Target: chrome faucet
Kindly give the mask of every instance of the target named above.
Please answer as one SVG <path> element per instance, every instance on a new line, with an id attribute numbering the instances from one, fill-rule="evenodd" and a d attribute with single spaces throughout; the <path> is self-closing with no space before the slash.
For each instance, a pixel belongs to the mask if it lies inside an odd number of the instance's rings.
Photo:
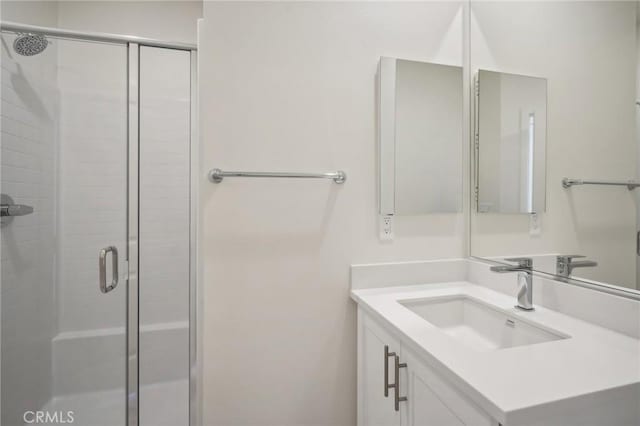
<path id="1" fill-rule="evenodd" d="M 580 255 L 563 255 L 557 256 L 556 265 L 556 274 L 564 278 L 569 278 L 570 275 L 572 275 L 573 269 L 583 267 L 594 267 L 598 265 L 598 263 L 594 261 L 587 260 L 581 261 L 573 261 L 573 259 L 578 258 L 583 258 L 586 256 Z"/>
<path id="2" fill-rule="evenodd" d="M 532 266 L 533 262 L 531 258 L 507 258 L 506 261 L 513 262 L 517 262 L 517 265 L 501 265 L 489 267 L 491 271 L 501 273 L 514 272 L 518 272 L 517 283 L 518 283 L 517 296 L 517 303 L 516 307 L 526 311 L 530 311 L 534 310 L 532 302 Z"/>

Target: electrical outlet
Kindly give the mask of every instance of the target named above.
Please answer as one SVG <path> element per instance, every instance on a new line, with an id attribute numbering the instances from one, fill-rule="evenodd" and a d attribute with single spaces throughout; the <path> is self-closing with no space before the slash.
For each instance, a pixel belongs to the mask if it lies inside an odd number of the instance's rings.
<path id="1" fill-rule="evenodd" d="M 379 238 L 384 241 L 393 240 L 394 236 L 393 227 L 393 215 L 379 215 Z"/>
<path id="2" fill-rule="evenodd" d="M 537 236 L 541 235 L 542 231 L 541 222 L 541 216 L 536 213 L 532 213 L 531 215 L 530 213 L 529 230 L 529 234 L 532 236 Z"/>

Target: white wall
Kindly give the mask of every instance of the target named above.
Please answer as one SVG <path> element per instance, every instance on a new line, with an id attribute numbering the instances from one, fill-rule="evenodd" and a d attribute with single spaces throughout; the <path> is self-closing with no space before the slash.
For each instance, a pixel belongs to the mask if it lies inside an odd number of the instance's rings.
<path id="1" fill-rule="evenodd" d="M 59 15 L 58 25 L 62 28 L 84 31 L 101 32 L 129 35 L 172 41 L 195 43 L 196 37 L 197 19 L 202 16 L 202 1 L 184 0 L 162 1 L 128 1 L 109 0 L 105 1 L 59 1 L 58 11 Z"/>
<path id="2" fill-rule="evenodd" d="M 437 215 L 396 218 L 396 240 L 386 245 L 377 240 L 375 78 L 379 56 L 449 63 L 462 60 L 462 43 L 450 43 L 451 37 L 461 41 L 460 3 L 228 3 L 206 2 L 199 37 L 200 74 L 201 214 L 203 219 L 204 305 L 204 425 L 354 425 L 356 420 L 356 310 L 349 298 L 349 264 L 361 262 L 456 257 L 464 255 L 464 225 L 459 215 Z M 325 181 L 228 178 L 218 186 L 206 181 L 206 171 L 214 166 L 226 169 L 301 171 L 345 170 L 349 176 L 344 186 Z"/>
<path id="3" fill-rule="evenodd" d="M 576 276 L 632 287 L 636 286 L 635 223 L 635 195 L 623 187 L 578 186 L 565 191 L 561 185 L 562 177 L 629 180 L 636 175 L 635 121 L 636 35 L 636 2 L 471 2 L 471 71 L 480 68 L 548 78 L 547 181 L 547 212 L 542 215 L 542 236 L 529 236 L 529 215 L 480 214 L 472 216 L 472 255 L 489 256 L 546 253 L 583 254 L 599 262 L 599 267 L 576 270 Z"/>
<path id="4" fill-rule="evenodd" d="M 35 25 L 83 31 L 102 32 L 193 43 L 196 41 L 196 20 L 202 16 L 202 0 L 146 0 L 132 1 L 112 0 L 60 1 L 2 0 L 2 20 Z"/>
<path id="5" fill-rule="evenodd" d="M 0 13 L 2 20 L 6 21 L 31 24 L 48 27 L 55 27 L 57 22 L 58 5 L 58 1 L 49 1 L 45 0 L 39 1 L 17 0 L 3 0 L 0 9 Z"/>

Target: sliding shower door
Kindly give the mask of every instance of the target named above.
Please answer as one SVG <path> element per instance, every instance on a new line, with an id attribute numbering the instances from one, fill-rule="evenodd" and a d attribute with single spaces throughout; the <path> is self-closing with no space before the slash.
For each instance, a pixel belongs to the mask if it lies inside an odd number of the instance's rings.
<path id="1" fill-rule="evenodd" d="M 2 217 L 1 240 L 1 333 L 2 426 L 10 426 L 38 422 L 89 425 L 125 425 L 127 410 L 127 347 L 128 235 L 130 210 L 138 207 L 129 205 L 128 86 L 128 49 L 127 45 L 49 38 L 46 50 L 33 56 L 23 56 L 14 48 L 15 34 L 2 32 L 2 91 L 1 174 L 0 187 L 3 205 L 17 205 L 12 211 L 25 214 Z"/>

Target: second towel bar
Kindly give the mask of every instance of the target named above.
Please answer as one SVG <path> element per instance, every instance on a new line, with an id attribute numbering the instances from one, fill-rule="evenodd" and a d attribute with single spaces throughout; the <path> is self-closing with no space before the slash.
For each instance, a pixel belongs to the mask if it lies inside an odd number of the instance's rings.
<path id="1" fill-rule="evenodd" d="M 301 173 L 279 172 L 255 172 L 233 171 L 224 171 L 215 167 L 209 173 L 209 180 L 214 183 L 220 183 L 226 177 L 274 178 L 309 178 L 332 179 L 335 183 L 340 184 L 344 183 L 346 180 L 346 174 L 344 171 L 340 171 L 324 173 Z"/>
<path id="2" fill-rule="evenodd" d="M 630 190 L 640 187 L 640 183 L 633 181 L 610 181 L 588 180 L 578 179 L 564 178 L 562 181 L 562 185 L 565 189 L 575 185 L 599 185 L 622 186 L 626 186 Z"/>

